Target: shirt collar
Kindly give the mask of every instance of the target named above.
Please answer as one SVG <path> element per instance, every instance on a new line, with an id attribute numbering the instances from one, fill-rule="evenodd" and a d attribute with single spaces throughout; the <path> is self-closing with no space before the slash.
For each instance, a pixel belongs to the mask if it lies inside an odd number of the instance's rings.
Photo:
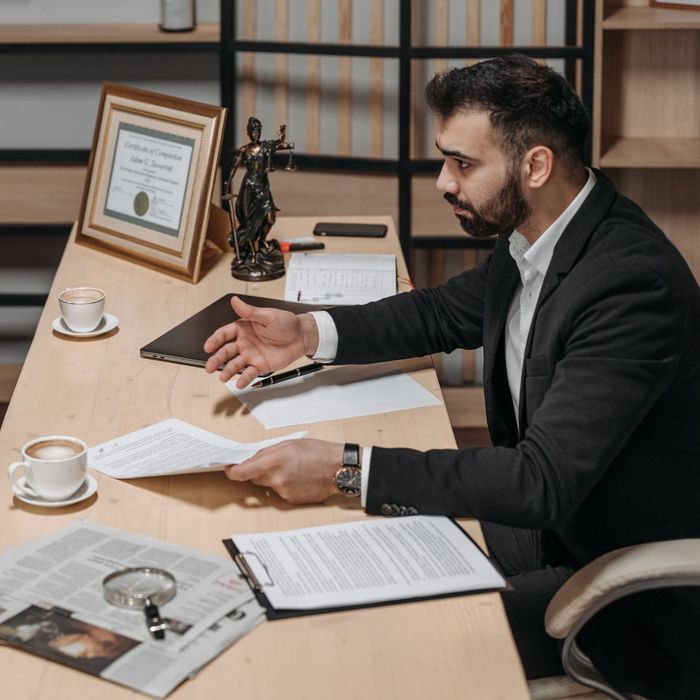
<path id="1" fill-rule="evenodd" d="M 587 167 L 588 175 L 587 182 L 567 207 L 553 223 L 530 245 L 523 235 L 514 230 L 509 239 L 510 247 L 510 253 L 519 269 L 524 282 L 533 274 L 538 271 L 544 277 L 549 266 L 556 245 L 564 231 L 595 185 L 596 179 L 592 170 Z"/>

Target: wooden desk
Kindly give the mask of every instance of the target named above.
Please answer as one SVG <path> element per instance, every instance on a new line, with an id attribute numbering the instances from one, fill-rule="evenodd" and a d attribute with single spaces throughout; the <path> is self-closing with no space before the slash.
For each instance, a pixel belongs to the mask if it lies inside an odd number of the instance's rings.
<path id="1" fill-rule="evenodd" d="M 173 416 L 232 439 L 250 441 L 287 434 L 298 428 L 265 431 L 216 378 L 201 369 L 139 358 L 139 348 L 229 290 L 270 297 L 283 294 L 284 279 L 253 285 L 231 279 L 229 254 L 216 261 L 196 287 L 74 243 L 71 237 L 0 433 L 0 458 L 3 466 L 17 459 L 20 446 L 33 437 L 46 434 L 74 434 L 92 445 Z M 251 699 L 376 698 L 528 698 L 526 685 L 498 594 L 484 594 L 264 623 L 172 694 L 176 698 L 219 698 L 227 696 Z M 226 556 L 221 540 L 232 533 L 284 529 L 364 518 L 362 510 L 342 499 L 316 507 L 293 507 L 258 486 L 230 483 L 221 473 L 135 480 L 123 483 L 94 472 L 99 484 L 98 494 L 82 504 L 54 510 L 35 508 L 13 499 L 7 478 L 0 478 L 0 549 L 57 531 L 78 517 Z M 456 446 L 445 409 L 441 406 L 310 425 L 309 434 L 314 438 L 423 449 Z M 60 700 L 125 698 L 131 691 L 10 648 L 0 648 L 4 697 Z M 57 293 L 67 286 L 94 285 L 107 291 L 106 311 L 118 315 L 120 328 L 107 336 L 77 341 L 52 332 L 51 322 L 58 314 Z M 390 217 L 372 217 L 390 225 L 386 239 L 325 239 L 328 252 L 399 252 L 398 240 Z M 273 232 L 277 238 L 309 235 L 315 220 L 311 218 L 280 219 Z M 435 374 L 427 359 L 407 362 L 413 377 L 437 396 L 441 395 Z M 479 525 L 470 521 L 467 528 L 480 541 Z M 397 268 L 401 279 L 408 275 L 402 260 Z"/>

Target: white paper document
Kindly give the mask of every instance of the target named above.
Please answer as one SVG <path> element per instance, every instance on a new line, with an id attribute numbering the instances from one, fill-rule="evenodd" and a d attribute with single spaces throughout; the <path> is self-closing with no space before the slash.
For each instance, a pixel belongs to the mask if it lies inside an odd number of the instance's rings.
<path id="1" fill-rule="evenodd" d="M 323 254 L 293 253 L 287 271 L 284 300 L 317 304 L 346 305 L 361 304 L 381 299 L 396 294 L 396 255 L 348 254 Z"/>
<path id="2" fill-rule="evenodd" d="M 242 443 L 225 438 L 177 419 L 169 419 L 98 445 L 88 450 L 88 466 L 113 478 L 124 479 L 215 471 L 221 471 L 227 464 L 238 464 L 268 446 L 287 440 L 305 437 L 307 433 L 303 431 L 286 436 L 253 443 Z"/>
<path id="3" fill-rule="evenodd" d="M 468 592 L 507 588 L 507 583 L 483 553 L 456 523 L 444 516 L 412 516 L 393 519 L 381 519 L 260 534 L 235 535 L 231 538 L 260 585 L 269 603 L 277 610 L 308 610 L 371 604 Z"/>
<path id="4" fill-rule="evenodd" d="M 269 387 L 237 389 L 233 378 L 225 385 L 267 429 L 341 419 L 436 405 L 441 403 L 436 397 L 410 377 L 398 369 L 396 363 L 383 363 L 374 365 L 352 366 L 329 366 L 318 372 L 293 379 Z"/>

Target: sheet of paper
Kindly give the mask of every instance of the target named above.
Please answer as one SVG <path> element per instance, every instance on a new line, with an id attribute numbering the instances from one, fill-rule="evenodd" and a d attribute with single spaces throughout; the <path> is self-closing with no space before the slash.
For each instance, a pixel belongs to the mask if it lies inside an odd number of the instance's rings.
<path id="1" fill-rule="evenodd" d="M 235 388 L 235 377 L 225 385 L 267 429 L 375 414 L 441 404 L 439 400 L 409 376 L 397 369 L 396 363 L 382 363 L 377 365 L 354 366 L 330 366 L 318 372 L 267 387 L 239 389 Z"/>
<path id="2" fill-rule="evenodd" d="M 396 257 L 392 255 L 346 254 L 315 254 L 293 253 L 287 272 L 285 290 L 285 300 L 317 304 L 346 305 L 360 304 L 378 300 L 396 294 Z"/>
<path id="3" fill-rule="evenodd" d="M 278 610 L 298 610 L 359 605 L 461 592 L 506 588 L 506 582 L 481 551 L 452 520 L 443 516 L 412 516 L 393 519 L 379 519 L 260 534 L 235 535 L 231 538 L 255 575 L 270 603 Z"/>
<path id="4" fill-rule="evenodd" d="M 177 419 L 168 419 L 158 423 L 98 445 L 88 450 L 88 466 L 113 478 L 124 479 L 215 471 L 221 471 L 227 464 L 236 464 L 250 457 L 263 448 L 283 441 L 305 437 L 307 433 L 302 431 L 286 436 L 253 443 L 242 443 L 222 437 Z"/>

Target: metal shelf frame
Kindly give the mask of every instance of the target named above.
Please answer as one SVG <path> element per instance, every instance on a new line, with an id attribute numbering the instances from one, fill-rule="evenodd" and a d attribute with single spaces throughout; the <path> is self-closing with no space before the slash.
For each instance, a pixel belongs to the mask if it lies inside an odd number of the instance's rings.
<path id="1" fill-rule="evenodd" d="M 346 171 L 394 173 L 398 178 L 399 206 L 398 231 L 403 251 L 407 258 L 411 248 L 484 248 L 484 244 L 468 238 L 454 238 L 449 235 L 424 237 L 411 235 L 411 186 L 414 173 L 438 172 L 441 160 L 411 158 L 410 149 L 411 138 L 410 111 L 412 64 L 414 60 L 446 58 L 484 59 L 518 52 L 536 58 L 565 60 L 565 75 L 573 85 L 576 73 L 576 61 L 580 60 L 582 67 L 582 101 L 592 115 L 593 83 L 594 0 L 583 0 L 581 19 L 581 46 L 576 46 L 578 14 L 576 0 L 566 0 L 565 31 L 566 46 L 458 47 L 416 46 L 412 45 L 412 23 L 411 0 L 399 0 L 399 44 L 390 46 L 241 40 L 237 38 L 236 9 L 239 0 L 221 0 L 221 104 L 229 108 L 221 159 L 222 173 L 227 174 L 233 159 L 235 133 L 237 128 L 234 100 L 237 88 L 238 53 L 265 53 L 371 57 L 399 59 L 399 98 L 398 157 L 394 159 L 357 158 L 347 156 L 294 154 L 300 165 L 312 168 Z M 590 138 L 585 157 L 590 163 Z"/>

